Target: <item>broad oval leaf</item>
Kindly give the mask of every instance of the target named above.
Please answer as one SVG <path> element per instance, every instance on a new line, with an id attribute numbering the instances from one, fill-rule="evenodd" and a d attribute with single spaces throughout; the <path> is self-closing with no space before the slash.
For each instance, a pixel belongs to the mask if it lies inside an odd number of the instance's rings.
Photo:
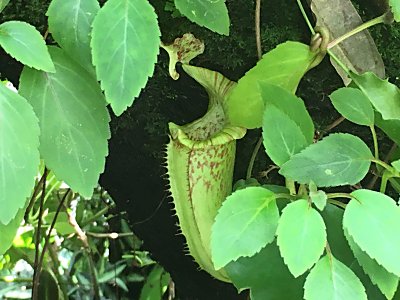
<path id="1" fill-rule="evenodd" d="M 395 20 L 396 22 L 400 22 L 400 2 L 397 0 L 389 0 L 389 4 Z"/>
<path id="2" fill-rule="evenodd" d="M 277 229 L 277 244 L 279 247 L 281 255 L 285 263 L 288 267 L 291 273 L 296 277 L 301 275 L 313 266 L 318 260 L 323 253 L 327 241 L 326 228 L 322 217 L 315 209 L 311 207 L 307 200 L 298 200 L 287 205 L 283 211 Z"/>
<path id="3" fill-rule="evenodd" d="M 400 249 L 400 236 L 397 229 L 400 228 L 400 209 L 390 197 L 378 192 L 363 189 L 352 192 L 351 195 L 356 198 L 350 201 L 346 208 L 343 219 L 343 227 L 358 246 L 373 259 L 391 273 L 400 276 L 400 257 L 397 250 Z"/>
<path id="4" fill-rule="evenodd" d="M 159 51 L 160 39 L 160 31 L 158 26 L 157 17 L 153 8 L 147 0 L 108 0 L 94 19 L 91 44 L 93 58 L 93 62 L 96 68 L 97 79 L 100 80 L 102 89 L 105 91 L 106 99 L 111 105 L 113 110 L 116 115 L 121 115 L 126 108 L 131 105 L 140 92 L 145 86 L 149 77 L 152 76 Z"/>
<path id="5" fill-rule="evenodd" d="M 250 295 L 252 300 L 263 300 L 267 299 L 276 300 L 283 300 L 282 295 L 284 295 L 284 300 L 297 300 L 302 299 L 303 293 L 303 287 L 305 279 L 305 275 L 294 278 L 285 265 L 280 255 L 279 250 L 275 242 L 264 247 L 260 252 L 251 257 L 244 257 L 240 258 L 236 261 L 230 263 L 224 268 L 238 290 L 251 289 Z"/>
<path id="6" fill-rule="evenodd" d="M 350 184 L 355 184 L 364 178 L 368 171 L 373 157 L 371 152 L 367 145 L 358 137 L 348 134 L 339 133 L 337 134 L 332 134 L 320 141 L 311 145 L 299 153 L 295 155 L 287 162 L 282 167 L 279 173 L 284 176 L 300 183 L 306 184 L 312 181 L 319 187 L 330 186 L 336 186 Z"/>
<path id="7" fill-rule="evenodd" d="M 99 4 L 97 0 L 71 0 L 67 1 L 63 0 L 52 0 L 46 14 L 48 17 L 49 29 L 53 37 L 62 48 L 75 60 L 89 71 L 94 73 L 94 68 L 92 64 L 91 50 L 90 45 L 92 25 L 93 20 L 100 8 Z"/>
<path id="8" fill-rule="evenodd" d="M 263 82 L 277 85 L 289 91 L 294 93 L 302 77 L 307 71 L 315 58 L 316 54 L 309 50 L 309 46 L 301 43 L 290 41 L 279 45 L 276 48 L 265 54 L 261 60 L 239 80 L 238 84 L 233 90 L 227 102 L 227 110 L 229 119 L 232 124 L 250 129 L 262 126 L 262 120 L 264 109 L 264 103 L 260 91 L 259 84 Z"/>
<path id="9" fill-rule="evenodd" d="M 13 219 L 6 225 L 0 223 L 0 233 L 1 231 L 0 240 L 0 256 L 4 254 L 11 246 L 23 219 L 26 209 L 24 206 L 23 208 L 19 209 L 17 213 Z"/>
<path id="10" fill-rule="evenodd" d="M 18 21 L 8 21 L 0 25 L 0 46 L 9 54 L 17 60 L 28 66 L 32 67 L 39 70 L 43 70 L 47 72 L 55 72 L 54 65 L 51 59 L 42 36 L 33 26 L 27 23 Z"/>
<path id="11" fill-rule="evenodd" d="M 378 77 L 372 72 L 367 72 L 361 75 L 351 72 L 350 75 L 354 82 L 369 100 L 377 111 L 381 114 L 384 120 L 393 119 L 400 120 L 400 91 L 398 87 L 387 80 L 388 79 L 384 80 Z"/>
<path id="12" fill-rule="evenodd" d="M 374 125 L 374 111 L 372 105 L 368 99 L 362 91 L 358 89 L 346 87 L 337 90 L 330 95 L 331 100 L 333 105 L 338 112 L 347 119 L 354 123 L 361 125 L 370 126 Z"/>
<path id="13" fill-rule="evenodd" d="M 35 180 L 39 167 L 39 131 L 38 120 L 32 108 L 24 98 L 7 88 L 4 84 L 0 83 L 0 208 L 0 223 L 7 225 L 9 222 L 15 218 L 18 211 L 23 208 L 34 186 Z"/>
<path id="14" fill-rule="evenodd" d="M 308 275 L 304 287 L 304 300 L 345 300 L 349 299 L 354 300 L 367 300 L 367 296 L 364 288 L 358 277 L 347 267 L 332 255 L 326 255 L 318 261 L 318 262 Z"/>
<path id="15" fill-rule="evenodd" d="M 377 261 L 368 256 L 365 252 L 361 250 L 348 233 L 345 231 L 347 240 L 352 250 L 360 265 L 363 269 L 365 273 L 369 276 L 372 282 L 377 285 L 382 292 L 388 299 L 392 299 L 397 290 L 397 288 L 399 281 L 399 277 L 389 272 L 383 267 L 376 262 Z"/>
<path id="16" fill-rule="evenodd" d="M 274 163 L 280 166 L 291 158 L 295 154 L 299 152 L 313 142 L 314 132 L 314 126 L 311 118 L 308 113 L 302 100 L 281 87 L 263 82 L 260 85 L 261 95 L 266 108 L 265 109 L 263 119 L 263 140 L 266 151 Z"/>
<path id="17" fill-rule="evenodd" d="M 263 143 L 267 154 L 276 165 L 281 166 L 293 156 L 308 146 L 309 144 L 299 126 L 285 113 L 273 105 L 268 105 L 265 110 L 263 120 Z"/>
<path id="18" fill-rule="evenodd" d="M 58 179 L 64 181 L 75 191 L 86 197 L 90 197 L 98 181 L 99 175 L 103 172 L 105 164 L 105 158 L 108 154 L 108 145 L 107 141 L 110 136 L 109 125 L 109 117 L 104 98 L 96 81 L 88 72 L 68 57 L 60 48 L 51 47 L 50 53 L 56 66 L 56 73 L 51 74 L 38 71 L 25 67 L 20 77 L 20 93 L 26 97 L 33 107 L 39 119 L 41 131 L 40 144 L 40 153 L 47 167 L 52 170 Z"/>
<path id="19" fill-rule="evenodd" d="M 212 258 L 214 265 L 217 270 L 223 267 L 231 261 L 243 256 L 251 256 L 260 251 L 262 247 L 274 240 L 279 217 L 279 212 L 276 203 L 274 193 L 262 187 L 250 187 L 236 191 L 225 200 L 218 212 L 212 229 L 211 240 L 211 244 Z"/>
<path id="20" fill-rule="evenodd" d="M 178 10 L 185 16 L 190 20 L 215 32 L 225 35 L 229 35 L 229 31 L 230 21 L 227 8 L 224 0 L 175 0 L 175 5 Z"/>

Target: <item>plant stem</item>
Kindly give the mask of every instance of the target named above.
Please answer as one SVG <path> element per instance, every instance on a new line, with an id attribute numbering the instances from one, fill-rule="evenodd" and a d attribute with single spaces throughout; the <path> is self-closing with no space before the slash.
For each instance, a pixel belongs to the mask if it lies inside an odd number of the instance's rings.
<path id="1" fill-rule="evenodd" d="M 377 136 L 375 128 L 373 124 L 370 127 L 371 132 L 373 140 L 374 148 L 374 153 L 375 159 L 379 160 L 379 152 Z"/>
<path id="2" fill-rule="evenodd" d="M 52 232 L 55 226 L 57 219 L 62 207 L 63 207 L 65 200 L 70 192 L 72 190 L 68 189 L 66 193 L 65 193 L 58 206 L 53 219 L 47 235 L 45 239 L 45 241 L 40 257 L 37 267 L 40 271 L 42 267 L 45 254 L 48 247 L 51 235 Z"/>
<path id="3" fill-rule="evenodd" d="M 28 218 L 29 213 L 31 210 L 35 202 L 36 198 L 43 183 L 44 178 L 44 174 L 43 174 L 40 179 L 38 183 L 36 185 L 33 192 L 26 210 L 25 213 L 24 219 L 27 220 Z"/>
<path id="4" fill-rule="evenodd" d="M 260 27 L 260 16 L 261 4 L 261 0 L 256 0 L 255 17 L 255 28 L 256 42 L 258 59 L 260 60 L 262 56 L 261 40 Z"/>
<path id="5" fill-rule="evenodd" d="M 114 232 L 110 233 L 100 233 L 90 232 L 86 232 L 86 235 L 91 236 L 97 238 L 104 238 L 115 239 L 119 238 L 124 237 L 134 236 L 133 232 L 119 233 Z"/>
<path id="6" fill-rule="evenodd" d="M 329 55 L 336 63 L 338 65 L 348 74 L 350 73 L 350 69 L 335 55 L 332 51 L 328 49 L 327 52 Z"/>
<path id="7" fill-rule="evenodd" d="M 351 195 L 347 193 L 327 193 L 327 195 L 328 199 L 339 198 L 345 198 L 351 199 L 355 198 Z"/>
<path id="8" fill-rule="evenodd" d="M 341 116 L 329 125 L 322 131 L 327 132 L 329 131 L 336 127 L 344 121 L 346 119 L 342 116 Z"/>
<path id="9" fill-rule="evenodd" d="M 254 166 L 255 160 L 261 146 L 263 140 L 262 135 L 257 142 L 257 143 L 254 149 L 247 169 L 246 178 L 247 179 L 251 178 L 252 174 L 252 171 Z"/>
<path id="10" fill-rule="evenodd" d="M 344 209 L 345 209 L 347 204 L 341 202 L 337 200 L 332 199 L 328 199 L 328 202 L 335 205 L 340 207 Z"/>
<path id="11" fill-rule="evenodd" d="M 32 300 L 37 300 L 40 274 L 39 263 L 39 250 L 41 235 L 40 233 L 41 229 L 43 213 L 44 200 L 45 196 L 46 186 L 48 171 L 46 167 L 45 166 L 44 170 L 42 178 L 43 178 L 42 185 L 42 190 L 41 194 L 39 210 L 38 223 L 36 231 L 35 244 L 35 253 L 34 268 L 33 266 L 34 272 L 33 277 L 32 296 Z"/>
<path id="12" fill-rule="evenodd" d="M 304 19 L 312 34 L 315 34 L 315 31 L 307 15 L 301 2 L 301 0 L 297 0 L 297 5 L 298 3 L 299 8 Z"/>
<path id="13" fill-rule="evenodd" d="M 381 180 L 380 191 L 381 193 L 385 193 L 387 185 L 387 182 L 390 177 L 388 173 L 386 172 L 384 172 Z"/>
<path id="14" fill-rule="evenodd" d="M 292 180 L 285 178 L 285 184 L 288 189 L 290 193 L 290 195 L 296 195 L 296 191 L 295 182 Z"/>
<path id="15" fill-rule="evenodd" d="M 328 44 L 327 49 L 330 49 L 334 47 L 343 41 L 352 36 L 368 28 L 381 23 L 384 23 L 386 15 L 386 13 L 369 21 L 365 23 L 364 23 L 350 31 L 339 37 L 333 40 Z"/>
<path id="16" fill-rule="evenodd" d="M 84 227 L 100 217 L 101 216 L 105 214 L 109 210 L 115 206 L 115 204 L 114 203 L 110 203 L 109 206 L 105 207 L 99 211 L 94 215 L 86 220 L 83 221 L 81 227 Z"/>
<path id="17" fill-rule="evenodd" d="M 395 172 L 394 168 L 389 165 L 385 162 L 378 159 L 374 159 L 376 158 L 372 159 L 371 161 L 376 163 L 377 164 L 381 166 L 387 170 L 392 173 L 396 173 Z"/>

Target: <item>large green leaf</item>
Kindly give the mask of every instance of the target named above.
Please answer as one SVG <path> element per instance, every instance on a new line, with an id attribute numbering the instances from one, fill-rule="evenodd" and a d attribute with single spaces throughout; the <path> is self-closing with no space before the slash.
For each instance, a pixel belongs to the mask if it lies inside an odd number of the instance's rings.
<path id="1" fill-rule="evenodd" d="M 277 230 L 277 242 L 282 256 L 291 273 L 296 277 L 300 276 L 314 265 L 323 253 L 327 241 L 326 228 L 323 219 L 319 213 L 309 204 L 307 200 L 298 200 L 287 205 L 282 213 Z"/>
<path id="2" fill-rule="evenodd" d="M 354 198 L 350 201 L 346 208 L 343 219 L 343 227 L 361 250 L 365 252 L 373 259 L 391 273 L 400 276 L 400 257 L 397 250 L 400 249 L 400 236 L 397 229 L 400 228 L 400 209 L 392 198 L 381 193 L 369 190 L 358 190 L 351 193 Z"/>
<path id="3" fill-rule="evenodd" d="M 108 123 L 109 117 L 106 107 L 106 103 L 96 80 L 84 69 L 68 57 L 61 49 L 53 47 L 49 49 L 56 66 L 56 73 L 52 74 L 37 71 L 26 67 L 22 73 L 20 81 L 20 91 L 30 102 L 39 118 L 41 131 L 40 144 L 40 153 L 47 167 L 51 169 L 59 180 L 66 182 L 72 189 L 86 197 L 90 197 L 98 181 L 99 175 L 104 171 L 105 157 L 108 153 L 108 147 L 107 140 L 110 136 Z"/>
<path id="4" fill-rule="evenodd" d="M 376 126 L 380 128 L 384 133 L 398 145 L 400 145 L 400 120 L 383 120 L 381 115 L 380 114 L 376 112 L 375 115 L 375 122 Z"/>
<path id="5" fill-rule="evenodd" d="M 110 103 L 113 110 L 116 115 L 121 115 L 126 108 L 131 105 L 140 92 L 145 86 L 149 77 L 152 76 L 159 51 L 160 39 L 160 31 L 158 26 L 157 17 L 152 6 L 149 4 L 148 0 L 109 0 L 101 9 L 93 21 L 93 27 L 91 45 L 93 58 L 93 62 L 96 68 L 97 79 L 101 80 L 101 86 L 105 93 L 107 102 Z"/>
<path id="6" fill-rule="evenodd" d="M 45 43 L 40 33 L 31 25 L 27 23 L 18 21 L 9 21 L 0 25 L 0 46 L 10 55 L 24 64 L 39 70 L 43 70 L 47 72 L 55 72 L 54 65 L 47 50 Z"/>
<path id="7" fill-rule="evenodd" d="M 275 199 L 275 194 L 267 189 L 260 187 L 249 187 L 238 191 L 227 197 L 222 206 L 219 210 L 212 229 L 211 242 L 212 257 L 214 265 L 217 270 L 223 267 L 231 261 L 243 256 L 251 256 L 258 252 L 263 247 L 274 240 L 279 218 L 279 213 Z"/>
<path id="8" fill-rule="evenodd" d="M 264 82 L 277 85 L 289 91 L 294 93 L 301 79 L 308 69 L 315 58 L 316 54 L 309 50 L 309 46 L 301 43 L 290 41 L 279 45 L 276 48 L 265 54 L 261 60 L 239 80 L 238 84 L 233 90 L 227 104 L 229 121 L 234 125 L 245 127 L 250 129 L 262 126 L 262 118 L 264 110 L 264 103 L 260 92 L 259 83 Z"/>
<path id="9" fill-rule="evenodd" d="M 378 77 L 372 72 L 366 72 L 365 74 L 359 75 L 355 73 L 351 73 L 351 77 L 355 83 L 359 88 L 365 95 L 369 100 L 377 111 L 381 114 L 384 120 L 391 119 L 400 119 L 400 91 L 398 87 L 387 80 L 384 80 Z"/>
<path id="10" fill-rule="evenodd" d="M 356 275 L 347 267 L 332 255 L 327 255 L 322 258 L 319 261 L 311 271 L 306 280 L 304 287 L 304 299 L 309 300 L 345 300 L 349 299 L 354 300 L 367 300 L 367 296 L 364 287 Z"/>
<path id="11" fill-rule="evenodd" d="M 16 217 L 18 210 L 23 208 L 34 186 L 35 180 L 39 166 L 39 131 L 38 120 L 31 107 L 24 98 L 7 88 L 4 84 L 0 83 L 0 208 L 0 224 L 7 224 Z"/>
<path id="12" fill-rule="evenodd" d="M 394 18 L 396 22 L 400 22 L 400 2 L 397 0 L 389 0 L 389 4 L 391 8 L 391 10 L 394 16 Z"/>
<path id="13" fill-rule="evenodd" d="M 53 37 L 62 48 L 75 60 L 89 71 L 94 73 L 94 68 L 92 64 L 92 60 L 90 44 L 91 36 L 91 27 L 93 20 L 100 8 L 99 4 L 97 0 L 71 0 L 67 1 L 63 0 L 52 0 L 47 12 L 49 27 L 49 29 Z"/>
<path id="14" fill-rule="evenodd" d="M 291 158 L 295 154 L 299 152 L 313 142 L 314 130 L 313 122 L 306 109 L 303 101 L 281 87 L 263 82 L 260 85 L 261 95 L 266 107 L 264 112 L 263 123 L 263 140 L 266 151 L 275 164 L 280 166 Z"/>
<path id="15" fill-rule="evenodd" d="M 280 255 L 279 250 L 275 242 L 273 242 L 265 247 L 258 253 L 251 257 L 246 257 L 240 258 L 236 261 L 230 263 L 224 268 L 227 272 L 233 283 L 239 290 L 251 288 L 251 300 L 282 300 L 283 294 L 285 300 L 297 300 L 302 299 L 305 275 L 294 278 L 285 265 Z"/>
<path id="16" fill-rule="evenodd" d="M 6 225 L 0 223 L 0 233 L 1 231 L 0 240 L 0 256 L 4 254 L 11 246 L 18 229 L 24 217 L 25 211 L 25 207 L 20 209 L 19 209 L 15 217 Z"/>
<path id="17" fill-rule="evenodd" d="M 318 186 L 336 186 L 350 184 L 354 184 L 362 180 L 369 170 L 370 164 L 373 157 L 367 145 L 359 138 L 353 135 L 339 133 L 341 134 L 332 134 L 317 143 L 313 144 L 294 156 L 281 167 L 280 174 L 286 177 L 305 184 L 312 181 Z"/>
<path id="18" fill-rule="evenodd" d="M 389 299 L 392 299 L 397 289 L 399 281 L 399 277 L 391 273 L 390 273 L 373 259 L 368 256 L 365 252 L 360 249 L 348 233 L 346 237 L 351 248 L 356 258 L 366 274 L 370 277 L 371 281 L 377 285 L 385 296 Z"/>
<path id="19" fill-rule="evenodd" d="M 353 88 L 346 87 L 337 90 L 330 95 L 332 103 L 337 111 L 347 119 L 354 123 L 361 125 L 370 126 L 374 125 L 374 111 L 372 106 L 369 100 L 361 90 Z"/>
<path id="20" fill-rule="evenodd" d="M 215 32 L 225 35 L 229 35 L 229 31 L 230 21 L 227 8 L 224 0 L 175 0 L 175 5 L 178 10 L 190 20 Z"/>

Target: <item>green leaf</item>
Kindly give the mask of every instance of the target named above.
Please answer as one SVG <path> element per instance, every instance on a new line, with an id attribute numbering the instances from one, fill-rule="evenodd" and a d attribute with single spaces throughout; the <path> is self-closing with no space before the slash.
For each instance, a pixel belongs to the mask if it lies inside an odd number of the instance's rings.
<path id="1" fill-rule="evenodd" d="M 230 21 L 227 8 L 224 0 L 175 0 L 175 5 L 178 10 L 185 16 L 190 20 L 215 32 L 225 35 L 229 35 L 229 31 Z"/>
<path id="2" fill-rule="evenodd" d="M 400 2 L 397 0 L 389 0 L 389 4 L 391 8 L 392 14 L 393 12 L 394 19 L 396 22 L 400 22 Z"/>
<path id="3" fill-rule="evenodd" d="M 45 300 L 60 299 L 60 300 L 64 299 L 62 295 L 61 294 L 60 288 L 58 283 L 56 277 L 52 271 L 44 269 L 40 273 L 40 283 L 38 287 L 38 299 Z"/>
<path id="4" fill-rule="evenodd" d="M 101 86 L 105 93 L 107 102 L 110 103 L 113 110 L 116 115 L 121 115 L 126 108 L 131 105 L 140 92 L 145 86 L 149 77 L 152 76 L 159 51 L 160 39 L 160 31 L 158 26 L 157 17 L 153 8 L 147 0 L 108 0 L 94 19 L 91 44 L 93 58 L 93 62 L 96 68 L 97 79 L 101 80 Z"/>
<path id="5" fill-rule="evenodd" d="M 24 217 L 25 212 L 26 208 L 25 207 L 20 209 L 19 209 L 15 217 L 6 225 L 0 223 L 0 233 L 1 231 L 0 240 L 0 256 L 2 255 L 10 248 L 17 233 L 18 228 L 19 228 Z"/>
<path id="6" fill-rule="evenodd" d="M 377 111 L 381 114 L 384 120 L 391 119 L 400 119 L 400 91 L 398 87 L 387 80 L 384 80 L 378 77 L 372 72 L 367 72 L 361 75 L 351 73 L 351 77 L 355 83 L 364 94 L 369 100 Z"/>
<path id="7" fill-rule="evenodd" d="M 391 165 L 396 169 L 396 171 L 400 172 L 400 159 L 392 162 L 391 161 Z"/>
<path id="8" fill-rule="evenodd" d="M 330 98 L 336 110 L 343 116 L 347 119 L 354 123 L 361 125 L 370 126 L 374 125 L 374 111 L 372 106 L 369 100 L 361 90 L 353 88 L 346 87 L 337 90 L 330 95 Z"/>
<path id="9" fill-rule="evenodd" d="M 23 208 L 34 186 L 39 166 L 39 131 L 38 120 L 32 108 L 23 97 L 7 88 L 4 84 L 0 83 L 0 118 L 1 122 L 0 131 L 0 208 L 0 224 L 6 225 L 15 218 L 19 209 Z"/>
<path id="10" fill-rule="evenodd" d="M 0 12 L 2 12 L 6 6 L 7 6 L 10 1 L 11 0 L 0 0 Z"/>
<path id="11" fill-rule="evenodd" d="M 91 50 L 90 46 L 92 25 L 93 20 L 100 8 L 99 4 L 97 0 L 71 0 L 67 1 L 63 0 L 52 0 L 46 14 L 48 17 L 49 29 L 56 42 L 75 60 L 90 72 L 94 72 L 94 68 L 92 64 Z"/>
<path id="12" fill-rule="evenodd" d="M 294 95 L 280 87 L 266 83 L 260 83 L 261 95 L 266 107 L 264 112 L 263 123 L 263 142 L 267 153 L 276 165 L 280 166 L 290 159 L 293 155 L 299 152 L 313 142 L 314 128 L 312 120 L 308 113 L 302 100 L 298 98 Z"/>
<path id="13" fill-rule="evenodd" d="M 337 299 L 344 300 L 350 299 L 355 300 L 367 300 L 367 296 L 364 287 L 358 278 L 351 270 L 338 260 L 335 257 L 326 255 L 318 261 L 318 262 L 308 275 L 304 287 L 304 300 L 333 300 Z"/>
<path id="14" fill-rule="evenodd" d="M 285 300 L 295 300 L 302 299 L 303 295 L 303 288 L 305 276 L 294 278 L 285 265 L 280 255 L 279 250 L 275 242 L 273 242 L 265 247 L 258 253 L 251 257 L 244 257 L 240 258 L 236 261 L 229 263 L 225 268 L 234 285 L 240 290 L 251 288 L 251 300 L 282 300 L 282 294 Z"/>
<path id="15" fill-rule="evenodd" d="M 9 54 L 17 60 L 28 66 L 32 67 L 39 70 L 43 70 L 47 72 L 55 72 L 54 65 L 51 59 L 42 36 L 33 26 L 27 23 L 18 21 L 8 21 L 0 25 L 0 46 Z"/>
<path id="16" fill-rule="evenodd" d="M 26 67 L 23 71 L 20 80 L 20 93 L 26 97 L 33 107 L 39 119 L 41 131 L 40 144 L 40 153 L 47 167 L 53 171 L 57 179 L 64 181 L 75 191 L 86 197 L 90 197 L 98 181 L 99 175 L 104 171 L 105 159 L 108 153 L 108 145 L 107 140 L 110 136 L 109 125 L 109 118 L 104 97 L 95 79 L 84 69 L 69 58 L 60 48 L 51 47 L 50 53 L 56 66 L 56 73 L 52 74 L 40 72 Z"/>
<path id="17" fill-rule="evenodd" d="M 157 300 L 162 299 L 162 297 L 168 288 L 168 285 L 170 281 L 170 277 L 168 273 L 166 273 L 160 265 L 156 265 L 149 274 L 145 283 L 141 291 L 139 300 Z"/>
<path id="18" fill-rule="evenodd" d="M 321 190 L 317 190 L 319 191 L 311 192 L 310 191 L 309 196 L 312 202 L 320 211 L 324 210 L 325 207 L 327 203 L 327 196 L 325 192 Z"/>
<path id="19" fill-rule="evenodd" d="M 291 273 L 296 277 L 301 275 L 313 266 L 318 260 L 323 253 L 327 240 L 325 224 L 320 214 L 314 209 L 310 205 L 307 200 L 298 200 L 287 205 L 283 211 L 277 229 L 277 242 L 282 256 Z"/>
<path id="20" fill-rule="evenodd" d="M 287 162 L 291 157 L 305 148 L 309 145 L 299 126 L 286 114 L 281 110 L 272 105 L 266 107 L 264 114 L 263 127 L 263 143 L 267 154 L 276 165 L 280 166 Z"/>
<path id="21" fill-rule="evenodd" d="M 347 240 L 354 254 L 364 271 L 370 278 L 373 283 L 377 285 L 382 292 L 388 299 L 392 299 L 397 289 L 399 281 L 399 277 L 395 276 L 394 274 L 390 273 L 373 259 L 368 256 L 365 252 L 360 249 L 348 233 L 345 230 Z"/>
<path id="22" fill-rule="evenodd" d="M 274 240 L 279 217 L 279 212 L 276 203 L 274 193 L 262 187 L 249 187 L 244 189 L 239 190 L 227 197 L 219 210 L 212 228 L 211 243 L 212 258 L 214 265 L 217 270 L 223 267 L 228 263 L 242 256 L 251 256 L 258 252 L 263 247 Z"/>
<path id="23" fill-rule="evenodd" d="M 299 153 L 295 155 L 287 162 L 282 167 L 279 173 L 284 176 L 304 184 L 314 181 L 316 185 L 320 187 L 329 186 L 336 186 L 350 184 L 355 184 L 364 178 L 368 171 L 373 157 L 367 145 L 358 137 L 348 134 L 339 133 L 337 134 L 332 134 L 320 141 L 311 145 Z"/>
<path id="24" fill-rule="evenodd" d="M 239 80 L 238 84 L 233 90 L 227 102 L 227 111 L 230 122 L 234 125 L 245 127 L 250 129 L 262 126 L 262 120 L 264 109 L 264 102 L 260 90 L 260 83 L 267 83 L 277 85 L 293 93 L 295 92 L 300 80 L 307 71 L 315 58 L 315 54 L 309 50 L 309 46 L 301 43 L 291 41 L 278 45 L 276 48 L 265 54 L 261 60 Z"/>
<path id="25" fill-rule="evenodd" d="M 380 114 L 376 112 L 375 115 L 375 122 L 376 126 L 380 128 L 384 133 L 398 145 L 400 145 L 400 120 L 383 120 L 381 115 Z"/>
<path id="26" fill-rule="evenodd" d="M 356 198 L 350 201 L 346 208 L 343 219 L 343 227 L 348 233 L 357 245 L 373 259 L 374 259 L 388 271 L 400 277 L 400 258 L 398 254 L 398 249 L 400 249 L 400 236 L 397 229 L 400 227 L 400 209 L 390 197 L 378 192 L 362 189 L 352 192 L 351 195 Z"/>

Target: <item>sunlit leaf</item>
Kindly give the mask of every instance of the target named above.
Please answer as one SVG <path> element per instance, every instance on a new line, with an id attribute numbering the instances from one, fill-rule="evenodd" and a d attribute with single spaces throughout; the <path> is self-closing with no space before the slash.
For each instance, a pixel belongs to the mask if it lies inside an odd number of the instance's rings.
<path id="1" fill-rule="evenodd" d="M 389 4 L 395 20 L 396 22 L 400 22 L 400 2 L 397 0 L 389 0 Z"/>
<path id="2" fill-rule="evenodd" d="M 298 98 L 294 95 L 280 87 L 263 82 L 260 86 L 261 93 L 265 108 L 263 119 L 263 142 L 267 153 L 275 164 L 280 166 L 291 158 L 295 154 L 299 152 L 313 142 L 314 130 L 314 126 L 311 118 L 308 113 L 302 100 Z"/>
<path id="3" fill-rule="evenodd" d="M 24 64 L 39 70 L 43 70 L 49 72 L 55 72 L 54 65 L 51 59 L 42 36 L 33 26 L 27 23 L 18 21 L 8 21 L 0 25 L 0 46 L 10 55 Z"/>
<path id="4" fill-rule="evenodd" d="M 318 260 L 323 253 L 327 241 L 325 224 L 320 214 L 305 200 L 298 200 L 286 206 L 282 213 L 277 230 L 277 242 L 282 256 L 291 273 L 296 277 L 301 275 L 313 266 Z"/>
<path id="5" fill-rule="evenodd" d="M 347 119 L 354 123 L 361 125 L 370 126 L 374 124 L 374 111 L 372 106 L 369 100 L 361 90 L 353 88 L 346 87 L 337 90 L 330 95 L 332 103 L 337 111 Z"/>
<path id="6" fill-rule="evenodd" d="M 49 29 L 53 37 L 62 48 L 75 60 L 89 71 L 94 73 L 94 68 L 92 64 L 91 50 L 90 45 L 92 25 L 93 20 L 100 8 L 99 4 L 97 0 L 71 0 L 67 1 L 63 0 L 52 0 L 48 9 L 47 13 L 49 25 Z"/>
<path id="7" fill-rule="evenodd" d="M 93 58 L 93 62 L 96 68 L 97 79 L 100 80 L 102 89 L 105 91 L 106 99 L 111 105 L 113 110 L 116 115 L 121 115 L 126 108 L 131 105 L 140 92 L 145 86 L 149 77 L 153 75 L 154 68 L 159 51 L 160 39 L 160 31 L 158 26 L 157 17 L 153 8 L 147 0 L 108 0 L 94 19 L 91 44 Z"/>
<path id="8" fill-rule="evenodd" d="M 279 45 L 276 48 L 265 54 L 261 60 L 239 80 L 238 84 L 234 89 L 228 100 L 227 109 L 229 120 L 234 125 L 245 127 L 250 129 L 262 126 L 262 120 L 264 109 L 264 103 L 260 91 L 259 85 L 263 82 L 277 85 L 293 93 L 294 93 L 301 79 L 308 69 L 315 58 L 316 54 L 310 51 L 308 45 L 290 41 Z"/>
<path id="9" fill-rule="evenodd" d="M 11 0 L 0 0 L 0 12 L 2 12 L 6 6 L 7 6 L 10 1 Z"/>
<path id="10" fill-rule="evenodd" d="M 47 167 L 52 170 L 58 179 L 64 181 L 75 191 L 86 197 L 91 196 L 105 165 L 105 158 L 108 153 L 108 145 L 107 140 L 110 136 L 109 125 L 108 127 L 109 118 L 104 97 L 95 79 L 86 71 L 67 56 L 61 49 L 53 47 L 49 49 L 56 66 L 56 73 L 52 74 L 34 70 L 26 67 L 23 71 L 20 80 L 20 91 L 28 100 L 33 107 L 39 119 L 41 131 L 40 144 L 40 153 Z"/>
<path id="11" fill-rule="evenodd" d="M 387 80 L 384 80 L 378 77 L 372 72 L 366 72 L 365 74 L 359 75 L 355 73 L 351 73 L 351 77 L 355 83 L 364 94 L 369 100 L 377 111 L 381 114 L 384 120 L 393 119 L 400 120 L 400 91 L 398 87 Z"/>
<path id="12" fill-rule="evenodd" d="M 368 171 L 373 157 L 371 152 L 366 144 L 359 138 L 353 135 L 339 133 L 341 134 L 332 134 L 317 143 L 313 144 L 294 156 L 281 167 L 280 174 L 297 182 L 306 184 L 313 180 L 318 187 L 329 186 L 336 186 L 350 184 L 355 184 L 364 178 Z"/>
<path id="13" fill-rule="evenodd" d="M 397 250 L 400 249 L 400 236 L 397 229 L 400 228 L 400 208 L 396 205 L 395 201 L 388 196 L 381 193 L 369 190 L 356 190 L 350 194 L 355 198 L 350 201 L 346 208 L 343 219 L 343 227 L 360 249 L 391 273 L 400 276 L 400 257 Z"/>
<path id="14" fill-rule="evenodd" d="M 215 32 L 225 35 L 229 35 L 229 30 L 230 22 L 227 8 L 224 0 L 175 0 L 175 5 L 178 10 L 185 16 L 190 20 Z"/>
<path id="15" fill-rule="evenodd" d="M 227 197 L 222 206 L 219 210 L 213 226 L 211 239 L 212 257 L 214 265 L 217 270 L 221 268 L 231 261 L 243 256 L 251 256 L 258 252 L 263 247 L 274 240 L 279 217 L 278 209 L 276 205 L 274 193 L 262 187 L 249 187 L 245 189 L 239 190 Z"/>
<path id="16" fill-rule="evenodd" d="M 15 217 L 6 225 L 0 223 L 0 256 L 4 254 L 11 246 L 18 229 L 24 217 L 25 211 L 25 207 L 20 209 L 19 209 Z"/>
<path id="17" fill-rule="evenodd" d="M 367 296 L 364 287 L 358 278 L 351 270 L 332 255 L 326 255 L 318 261 L 318 262 L 308 275 L 304 287 L 304 300 L 333 300 L 337 299 L 367 300 Z"/>
<path id="18" fill-rule="evenodd" d="M 0 83 L 0 208 L 0 224 L 7 224 L 16 217 L 17 211 L 23 208 L 34 186 L 35 180 L 39 166 L 39 131 L 38 120 L 32 108 L 24 98 L 7 88 L 4 84 Z"/>
<path id="19" fill-rule="evenodd" d="M 361 250 L 348 233 L 346 235 L 347 240 L 356 258 L 366 274 L 370 277 L 371 281 L 377 285 L 385 296 L 389 299 L 392 299 L 397 289 L 399 281 L 399 277 L 393 274 L 388 272 L 385 268 L 380 265 L 373 259 L 368 256 L 365 252 Z"/>

